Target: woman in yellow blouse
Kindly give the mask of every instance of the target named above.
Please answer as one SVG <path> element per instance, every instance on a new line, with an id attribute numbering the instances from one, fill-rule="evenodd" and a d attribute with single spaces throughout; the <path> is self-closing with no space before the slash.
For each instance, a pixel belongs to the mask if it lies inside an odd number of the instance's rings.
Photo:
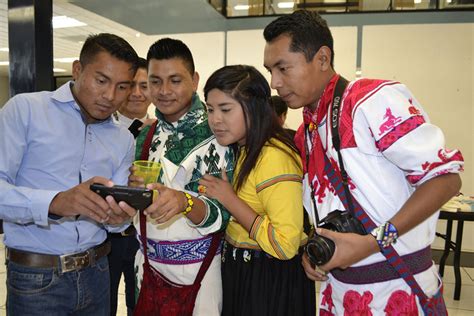
<path id="1" fill-rule="evenodd" d="M 228 181 L 224 171 L 221 179 L 206 174 L 200 181 L 202 194 L 217 199 L 233 215 L 227 228 L 222 259 L 223 295 L 223 315 L 316 315 L 314 283 L 307 278 L 301 265 L 300 250 L 307 238 L 303 230 L 302 179 L 302 169 L 300 160 L 292 141 L 281 127 L 270 103 L 270 87 L 261 73 L 251 66 L 236 65 L 223 67 L 212 74 L 205 85 L 204 92 L 208 110 L 208 122 L 220 145 L 233 146 L 238 156 L 232 186 Z"/>

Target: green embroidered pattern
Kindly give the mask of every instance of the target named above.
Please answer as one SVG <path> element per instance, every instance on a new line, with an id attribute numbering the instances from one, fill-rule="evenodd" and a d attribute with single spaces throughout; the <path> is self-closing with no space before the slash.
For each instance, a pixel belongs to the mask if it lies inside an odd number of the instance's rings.
<path id="1" fill-rule="evenodd" d="M 207 114 L 202 103 L 196 94 L 193 98 L 193 104 L 189 112 L 174 124 L 168 123 L 158 110 L 156 114 L 159 119 L 150 148 L 150 157 L 157 156 L 153 154 L 159 151 L 163 151 L 165 158 L 177 166 L 186 161 L 189 169 L 189 158 L 195 159 L 191 165 L 192 169 L 190 182 L 185 185 L 185 190 L 194 192 L 198 192 L 199 180 L 204 174 L 208 174 L 221 178 L 222 166 L 225 166 L 228 178 L 231 180 L 233 176 L 234 155 L 230 148 L 223 154 L 222 148 L 218 150 L 216 147 L 216 141 L 208 125 L 207 118 Z M 202 197 L 210 211 L 208 218 L 201 226 L 206 227 L 214 224 L 220 213 L 222 217 L 222 221 L 221 230 L 225 228 L 230 218 L 228 211 L 216 200 L 206 198 Z M 137 139 L 136 148 L 136 159 L 139 159 L 147 133 L 150 127 L 146 127 L 141 132 Z M 159 178 L 159 182 L 163 183 L 163 169 L 162 167 Z M 201 155 L 196 153 L 201 151 Z"/>

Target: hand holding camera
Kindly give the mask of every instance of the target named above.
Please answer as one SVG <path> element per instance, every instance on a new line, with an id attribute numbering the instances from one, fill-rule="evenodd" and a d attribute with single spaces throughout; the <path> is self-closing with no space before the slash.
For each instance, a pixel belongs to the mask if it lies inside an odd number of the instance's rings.
<path id="1" fill-rule="evenodd" d="M 346 233 L 355 233 L 361 235 L 366 235 L 365 229 L 359 221 L 350 213 L 346 211 L 335 210 L 331 212 L 323 219 L 321 221 L 319 228 L 322 228 L 337 232 Z M 306 253 L 313 264 L 320 267 L 330 261 L 335 251 L 335 244 L 330 238 L 315 234 L 309 238 L 308 242 L 305 249 Z"/>

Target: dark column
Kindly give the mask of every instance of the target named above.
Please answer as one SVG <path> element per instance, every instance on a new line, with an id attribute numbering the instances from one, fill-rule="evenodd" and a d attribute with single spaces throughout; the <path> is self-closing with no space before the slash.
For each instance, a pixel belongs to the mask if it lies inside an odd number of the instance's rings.
<path id="1" fill-rule="evenodd" d="M 9 57 L 10 95 L 11 97 L 19 93 L 30 92 L 53 89 L 53 44 L 52 21 L 52 0 L 8 0 L 9 46 Z"/>

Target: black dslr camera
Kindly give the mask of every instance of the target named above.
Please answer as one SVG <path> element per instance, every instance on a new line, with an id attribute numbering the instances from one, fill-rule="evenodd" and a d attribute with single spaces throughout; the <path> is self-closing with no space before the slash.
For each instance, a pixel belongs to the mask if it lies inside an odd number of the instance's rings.
<path id="1" fill-rule="evenodd" d="M 333 231 L 345 233 L 346 232 L 356 233 L 361 235 L 365 235 L 367 234 L 362 224 L 347 211 L 336 210 L 331 212 L 323 219 L 318 227 L 328 229 Z M 325 237 L 318 235 L 311 235 L 307 244 L 305 250 L 311 262 L 317 266 L 323 265 L 329 261 L 333 255 L 335 250 L 335 245 L 333 241 Z"/>

